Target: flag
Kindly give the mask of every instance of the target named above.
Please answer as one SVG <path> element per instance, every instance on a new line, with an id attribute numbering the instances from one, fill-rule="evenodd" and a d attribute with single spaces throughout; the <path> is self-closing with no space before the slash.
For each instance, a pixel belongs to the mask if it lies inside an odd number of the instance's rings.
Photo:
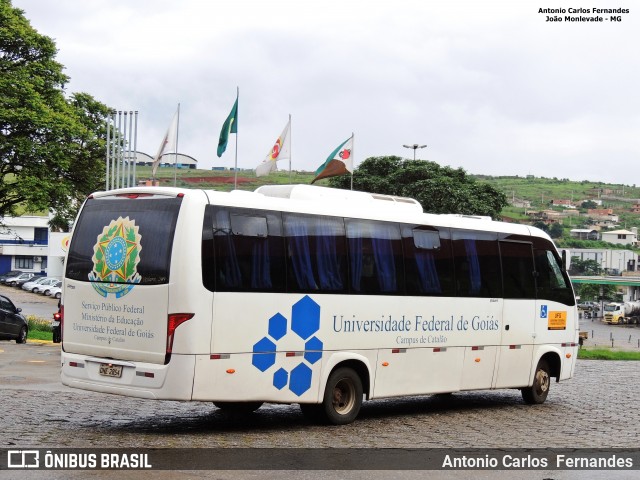
<path id="1" fill-rule="evenodd" d="M 352 158 L 353 144 L 353 135 L 337 147 L 329 156 L 323 165 L 320 166 L 316 171 L 316 177 L 312 180 L 312 184 L 318 180 L 325 178 L 342 175 L 353 172 L 353 162 Z"/>
<path id="2" fill-rule="evenodd" d="M 255 170 L 257 177 L 264 176 L 278 169 L 276 163 L 278 160 L 289 159 L 291 158 L 290 147 L 290 134 L 291 120 L 290 118 L 283 131 L 274 144 L 271 150 L 263 161 Z"/>
<path id="3" fill-rule="evenodd" d="M 222 127 L 219 139 L 217 150 L 217 156 L 220 158 L 226 149 L 229 135 L 233 133 L 237 134 L 238 110 L 238 97 L 237 97 L 229 115 L 225 121 Z"/>
<path id="4" fill-rule="evenodd" d="M 152 165 L 152 177 L 155 177 L 156 172 L 161 160 L 161 158 L 164 154 L 173 150 L 176 154 L 177 144 L 178 110 L 177 110 L 163 139 L 156 155 L 154 158 Z"/>

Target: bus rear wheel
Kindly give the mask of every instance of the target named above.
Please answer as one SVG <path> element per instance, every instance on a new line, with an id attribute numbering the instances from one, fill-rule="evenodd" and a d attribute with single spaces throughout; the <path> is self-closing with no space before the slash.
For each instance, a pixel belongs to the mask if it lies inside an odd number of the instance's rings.
<path id="1" fill-rule="evenodd" d="M 549 392 L 551 381 L 550 373 L 548 365 L 545 360 L 540 360 L 537 366 L 532 386 L 524 388 L 521 391 L 524 401 L 528 404 L 541 404 L 545 402 Z"/>
<path id="2" fill-rule="evenodd" d="M 326 387 L 322 404 L 318 406 L 322 415 L 322 419 L 328 423 L 336 425 L 343 425 L 353 422 L 359 413 L 362 403 L 363 391 L 362 382 L 358 374 L 350 368 L 343 367 L 335 370 L 329 377 Z"/>
<path id="3" fill-rule="evenodd" d="M 251 413 L 257 410 L 262 406 L 263 402 L 214 402 L 214 405 L 225 412 L 229 413 L 246 414 Z"/>

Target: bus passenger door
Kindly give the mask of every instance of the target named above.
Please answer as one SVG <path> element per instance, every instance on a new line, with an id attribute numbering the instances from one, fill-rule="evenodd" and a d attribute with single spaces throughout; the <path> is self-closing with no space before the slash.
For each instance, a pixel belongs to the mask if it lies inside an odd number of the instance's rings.
<path id="1" fill-rule="evenodd" d="M 526 386 L 529 381 L 533 351 L 533 344 L 535 336 L 536 298 L 532 244 L 527 242 L 500 241 L 504 292 L 503 315 L 501 341 L 498 352 L 497 371 L 494 388 L 505 388 Z"/>

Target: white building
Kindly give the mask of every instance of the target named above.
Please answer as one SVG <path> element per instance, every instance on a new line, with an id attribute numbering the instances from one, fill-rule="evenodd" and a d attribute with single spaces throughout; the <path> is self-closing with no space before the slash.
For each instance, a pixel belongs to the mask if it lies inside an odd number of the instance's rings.
<path id="1" fill-rule="evenodd" d="M 49 240 L 48 216 L 30 216 L 26 215 L 19 217 L 6 217 L 0 218 L 0 274 L 13 270 L 21 270 L 27 272 L 47 273 L 48 244 Z"/>
<path id="2" fill-rule="evenodd" d="M 564 249 L 567 253 L 567 269 L 571 269 L 571 262 L 576 258 L 582 261 L 591 260 L 595 261 L 600 267 L 605 274 L 614 275 L 621 275 L 625 272 L 634 272 L 638 271 L 639 258 L 637 254 L 630 250 L 600 249 Z"/>
<path id="3" fill-rule="evenodd" d="M 604 241 L 615 244 L 626 245 L 631 245 L 629 246 L 637 245 L 638 239 L 637 228 L 633 227 L 631 231 L 627 230 L 617 230 L 605 232 L 601 232 L 601 240 Z"/>

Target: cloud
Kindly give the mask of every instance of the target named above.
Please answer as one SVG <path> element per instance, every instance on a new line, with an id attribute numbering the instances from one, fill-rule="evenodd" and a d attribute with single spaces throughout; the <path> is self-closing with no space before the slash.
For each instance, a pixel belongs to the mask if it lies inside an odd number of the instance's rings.
<path id="1" fill-rule="evenodd" d="M 201 167 L 233 166 L 233 147 L 220 160 L 214 155 L 219 131 L 240 87 L 238 166 L 253 169 L 262 159 L 292 114 L 293 168 L 314 170 L 339 143 L 355 132 L 355 164 L 370 156 L 387 155 L 414 156 L 401 144 L 429 144 L 417 156 L 479 174 L 527 175 L 627 182 L 640 154 L 636 131 L 640 121 L 640 98 L 635 94 L 640 72 L 640 59 L 627 53 L 639 36 L 633 10 L 618 23 L 595 24 L 547 22 L 534 1 L 511 2 L 431 1 L 397 0 L 393 2 L 328 0 L 320 2 L 238 0 L 229 2 L 150 0 L 74 1 L 14 0 L 14 5 L 25 10 L 35 29 L 56 39 L 60 60 L 71 79 L 68 91 L 85 91 L 116 109 L 139 110 L 138 148 L 153 154 L 180 102 L 180 151 L 198 158 Z"/>

